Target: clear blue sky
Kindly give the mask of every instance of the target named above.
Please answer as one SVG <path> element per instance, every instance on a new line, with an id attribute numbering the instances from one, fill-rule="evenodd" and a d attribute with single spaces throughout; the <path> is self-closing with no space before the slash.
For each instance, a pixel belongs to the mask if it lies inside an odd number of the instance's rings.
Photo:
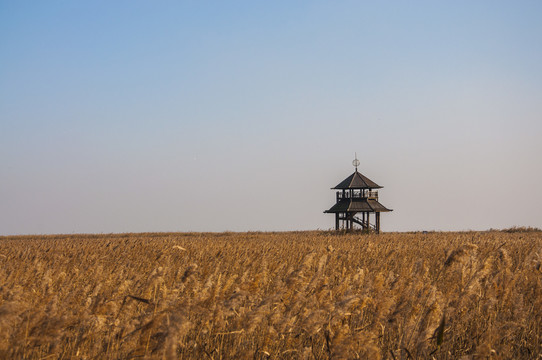
<path id="1" fill-rule="evenodd" d="M 359 171 L 381 185 L 380 201 L 395 211 L 381 216 L 384 231 L 489 229 L 513 226 L 542 226 L 542 1 L 527 1 L 230 1 L 0 1 L 0 234 L 168 231 L 283 230 L 328 229 L 334 225 L 333 216 L 322 213 L 334 203 L 333 187 L 353 172 L 351 162 L 356 151 L 361 162 Z"/>

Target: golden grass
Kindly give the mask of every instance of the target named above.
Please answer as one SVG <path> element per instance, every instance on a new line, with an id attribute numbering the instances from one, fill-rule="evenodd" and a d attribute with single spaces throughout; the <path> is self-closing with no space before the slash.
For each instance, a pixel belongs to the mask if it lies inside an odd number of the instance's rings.
<path id="1" fill-rule="evenodd" d="M 0 237 L 0 358 L 37 359 L 117 359 L 140 358 L 165 359 L 335 359 L 350 358 L 373 359 L 512 359 L 535 359 L 542 355 L 542 233 L 535 231 L 490 232 L 461 233 L 337 234 L 325 232 L 186 234 L 153 233 L 143 234 Z"/>

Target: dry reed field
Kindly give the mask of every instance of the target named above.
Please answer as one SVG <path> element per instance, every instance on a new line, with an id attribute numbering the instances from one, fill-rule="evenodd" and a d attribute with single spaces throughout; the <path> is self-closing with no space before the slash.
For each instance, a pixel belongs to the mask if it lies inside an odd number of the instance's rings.
<path id="1" fill-rule="evenodd" d="M 542 232 L 528 230 L 449 233 L 338 234 L 325 232 L 186 234 L 166 233 L 104 235 L 21 236 L 0 237 L 0 358 L 33 359 L 429 359 L 534 359 L 542 357 Z"/>

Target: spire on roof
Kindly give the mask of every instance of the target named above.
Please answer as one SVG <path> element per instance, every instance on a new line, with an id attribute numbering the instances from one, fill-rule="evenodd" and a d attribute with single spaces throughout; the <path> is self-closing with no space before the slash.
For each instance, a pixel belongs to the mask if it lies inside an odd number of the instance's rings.
<path id="1" fill-rule="evenodd" d="M 360 164 L 360 162 L 357 158 L 357 153 L 355 153 L 355 158 L 352 162 L 352 163 L 355 168 L 356 173 L 357 171 L 357 169 Z"/>

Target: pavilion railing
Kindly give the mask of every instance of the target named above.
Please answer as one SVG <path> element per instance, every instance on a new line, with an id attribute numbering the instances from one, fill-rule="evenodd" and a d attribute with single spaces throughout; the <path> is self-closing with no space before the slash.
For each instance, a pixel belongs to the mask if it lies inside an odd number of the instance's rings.
<path id="1" fill-rule="evenodd" d="M 337 194 L 337 201 L 344 199 L 371 199 L 378 200 L 378 191 L 372 191 L 367 190 L 363 191 L 349 193 L 351 192 L 347 191 L 343 194 L 343 191 L 339 191 L 335 194 Z"/>

